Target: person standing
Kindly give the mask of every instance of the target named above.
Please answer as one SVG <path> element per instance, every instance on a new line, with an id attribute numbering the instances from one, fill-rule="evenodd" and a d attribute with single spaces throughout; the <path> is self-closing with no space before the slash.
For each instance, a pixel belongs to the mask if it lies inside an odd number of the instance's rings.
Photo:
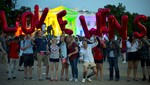
<path id="1" fill-rule="evenodd" d="M 109 68 L 109 80 L 112 81 L 113 80 L 114 68 L 115 70 L 115 77 L 116 81 L 119 81 L 120 77 L 119 69 L 118 64 L 118 56 L 119 42 L 118 44 L 116 40 L 110 40 L 108 43 L 107 47 L 108 55 L 106 56 L 108 56 L 107 60 L 108 58 Z"/>
<path id="2" fill-rule="evenodd" d="M 8 61 L 6 49 L 7 48 L 6 43 L 5 36 L 7 35 L 3 32 L 1 32 L 0 35 L 0 59 L 1 63 L 6 67 L 4 68 L 7 72 L 8 70 Z"/>
<path id="3" fill-rule="evenodd" d="M 10 60 L 9 65 L 8 78 L 8 80 L 15 79 L 16 79 L 16 74 L 18 67 L 19 58 L 18 54 L 19 50 L 19 37 L 15 37 L 12 42 L 11 41 L 8 45 L 10 50 L 9 51 L 9 56 Z"/>
<path id="4" fill-rule="evenodd" d="M 67 54 L 66 40 L 65 34 L 62 34 L 60 38 L 60 44 L 59 42 L 60 46 L 60 55 L 62 63 L 61 74 L 61 80 L 64 80 L 63 75 L 64 77 L 64 72 L 65 74 L 65 78 L 66 76 L 65 80 L 68 81 L 69 80 L 68 77 L 68 69 L 69 65 L 68 60 L 69 62 Z"/>
<path id="5" fill-rule="evenodd" d="M 44 35 L 43 31 L 40 30 L 36 32 L 37 34 L 37 38 L 34 39 L 33 37 L 35 43 L 37 47 L 37 59 L 38 65 L 37 63 L 38 68 L 37 66 L 38 78 L 40 82 L 42 79 L 42 67 L 41 69 L 42 65 L 42 60 L 44 64 L 45 67 L 46 65 L 46 79 L 49 79 L 48 75 L 49 71 L 49 65 L 48 58 L 47 54 L 49 53 L 48 41 L 47 40 L 43 35 Z M 32 36 L 35 37 L 35 35 Z"/>
<path id="6" fill-rule="evenodd" d="M 140 51 L 141 61 L 142 72 L 143 76 L 142 81 L 145 81 L 146 79 L 146 72 L 145 74 L 146 70 L 145 68 L 146 66 L 148 75 L 149 79 L 149 83 L 150 81 L 150 40 L 149 42 L 146 35 L 141 41 L 141 47 Z"/>
<path id="7" fill-rule="evenodd" d="M 94 71 L 87 76 L 87 80 L 91 82 L 92 80 L 89 78 L 93 76 L 97 73 L 96 65 L 94 61 L 94 58 L 92 52 L 92 48 L 94 48 L 97 44 L 97 40 L 94 38 L 95 43 L 91 44 L 87 44 L 87 40 L 82 41 L 82 46 L 80 50 L 80 61 L 84 61 L 83 68 L 83 77 L 82 82 L 84 83 L 86 81 L 86 77 L 88 70 L 88 68 L 90 68 Z"/>
<path id="8" fill-rule="evenodd" d="M 98 79 L 98 73 L 100 73 L 100 81 L 103 81 L 103 55 L 102 50 L 105 44 L 100 42 L 100 40 L 97 36 L 96 38 L 98 43 L 99 44 L 92 49 L 94 58 L 94 63 L 95 61 L 97 71 L 96 75 L 96 79 Z"/>
<path id="9" fill-rule="evenodd" d="M 134 81 L 138 81 L 136 78 L 137 73 L 137 69 L 139 61 L 140 60 L 138 51 L 139 45 L 139 44 L 136 38 L 132 35 L 133 36 L 130 36 L 128 41 L 126 42 L 127 46 L 127 51 L 128 59 L 127 57 L 128 62 L 127 75 L 127 81 L 130 81 L 130 76 L 132 68 L 133 70 L 133 79 Z"/>
<path id="10" fill-rule="evenodd" d="M 70 63 L 72 72 L 72 79 L 71 77 L 70 81 L 75 80 L 73 81 L 78 82 L 78 70 L 77 66 L 78 58 L 78 46 L 74 40 L 75 39 L 71 36 L 67 36 L 66 40 L 67 44 L 67 54 L 69 58 Z"/>
<path id="11" fill-rule="evenodd" d="M 58 66 L 59 62 L 59 49 L 60 51 L 58 44 L 57 46 L 57 42 L 56 38 L 52 38 L 52 42 L 50 46 L 50 57 L 49 61 L 50 59 L 51 73 L 51 79 L 49 80 L 53 81 L 54 77 L 54 72 L 55 74 L 55 81 L 58 81 L 58 70 L 59 66 L 58 68 L 59 64 Z M 55 72 L 54 70 L 55 67 Z"/>
<path id="12" fill-rule="evenodd" d="M 32 67 L 34 63 L 33 51 L 32 46 L 33 48 L 33 44 L 30 38 L 30 36 L 28 33 L 26 36 L 25 34 L 25 39 L 21 41 L 21 48 L 20 48 L 23 52 L 22 57 L 23 55 L 24 67 L 24 80 L 27 80 L 27 75 L 29 72 L 29 79 L 32 80 L 33 80 L 32 73 Z"/>
<path id="13" fill-rule="evenodd" d="M 22 57 L 23 50 L 20 49 L 19 54 L 19 58 L 20 56 L 19 61 L 19 66 L 18 71 L 24 71 L 24 69 L 22 68 L 24 60 L 23 62 L 23 55 Z M 21 42 L 25 41 L 24 40 L 24 37 L 26 36 L 21 35 L 20 37 L 20 41 L 19 44 L 21 48 Z"/>

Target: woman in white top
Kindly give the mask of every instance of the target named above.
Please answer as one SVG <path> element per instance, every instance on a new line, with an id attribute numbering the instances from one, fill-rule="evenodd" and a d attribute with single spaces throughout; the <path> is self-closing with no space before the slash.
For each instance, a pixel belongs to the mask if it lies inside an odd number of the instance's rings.
<path id="1" fill-rule="evenodd" d="M 139 57 L 138 53 L 139 55 L 138 50 L 139 44 L 136 38 L 132 35 L 133 36 L 129 37 L 129 39 L 126 44 L 127 44 L 127 49 L 128 57 L 127 61 L 128 59 L 128 63 L 127 76 L 127 81 L 130 81 L 130 76 L 132 68 L 133 68 L 133 72 L 134 76 L 133 80 L 135 81 L 139 81 L 136 79 L 137 71 L 137 69 L 139 61 Z"/>

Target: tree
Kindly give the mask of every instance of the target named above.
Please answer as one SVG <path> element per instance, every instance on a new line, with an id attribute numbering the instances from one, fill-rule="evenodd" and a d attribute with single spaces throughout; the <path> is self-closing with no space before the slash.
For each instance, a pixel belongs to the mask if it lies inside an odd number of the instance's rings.
<path id="1" fill-rule="evenodd" d="M 9 26 L 14 26 L 17 19 L 19 21 L 21 17 L 22 13 L 26 12 L 27 11 L 31 11 L 31 8 L 23 6 L 19 9 L 16 9 L 17 0 L 0 0 L 0 10 L 6 11 L 5 12 L 6 17 L 8 25 Z M 3 25 L 0 25 L 0 28 L 2 28 L 1 26 Z M 1 32 L 2 29 L 0 29 Z"/>

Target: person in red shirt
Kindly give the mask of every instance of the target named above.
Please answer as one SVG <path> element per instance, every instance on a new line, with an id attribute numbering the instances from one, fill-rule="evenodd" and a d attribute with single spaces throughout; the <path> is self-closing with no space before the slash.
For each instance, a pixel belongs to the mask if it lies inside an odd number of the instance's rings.
<path id="1" fill-rule="evenodd" d="M 98 74 L 100 71 L 100 80 L 103 81 L 103 56 L 101 48 L 104 48 L 102 47 L 106 44 L 100 42 L 100 40 L 97 36 L 96 38 L 98 42 L 98 45 L 92 49 L 95 63 L 96 63 L 97 72 L 96 75 L 96 79 L 98 79 Z"/>
<path id="2" fill-rule="evenodd" d="M 74 42 L 74 38 L 71 36 L 67 36 L 66 40 L 67 44 L 67 54 L 69 58 L 70 63 L 72 72 L 72 79 L 71 77 L 70 81 L 75 80 L 73 81 L 78 82 L 78 70 L 77 66 L 78 56 L 78 46 L 76 42 Z"/>
<path id="3" fill-rule="evenodd" d="M 18 52 L 19 50 L 19 37 L 15 37 L 12 42 L 9 43 L 10 50 L 8 56 L 9 54 L 10 59 L 9 68 L 8 76 L 8 80 L 15 79 L 16 79 L 16 73 L 19 60 Z"/>

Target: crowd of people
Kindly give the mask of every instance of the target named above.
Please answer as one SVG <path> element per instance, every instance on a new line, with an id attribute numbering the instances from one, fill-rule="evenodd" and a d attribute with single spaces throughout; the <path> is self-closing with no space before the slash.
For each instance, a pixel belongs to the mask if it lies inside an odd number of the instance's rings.
<path id="1" fill-rule="evenodd" d="M 0 60 L 1 64 L 3 64 L 6 71 L 8 71 L 8 80 L 16 79 L 16 75 L 17 71 L 24 71 L 24 80 L 31 79 L 29 80 L 34 80 L 33 73 L 32 75 L 32 70 L 34 63 L 35 59 L 37 62 L 37 76 L 39 81 L 41 81 L 45 78 L 42 78 L 42 66 L 44 65 L 46 68 L 45 72 L 46 74 L 46 79 L 52 81 L 58 81 L 59 62 L 61 62 L 61 76 L 60 80 L 73 81 L 78 82 L 78 64 L 79 62 L 83 62 L 83 78 L 81 82 L 92 81 L 91 77 L 95 75 L 95 79 L 99 80 L 99 75 L 100 77 L 100 81 L 103 81 L 103 62 L 107 59 L 109 66 L 109 81 L 110 81 L 114 80 L 119 81 L 121 76 L 120 73 L 118 63 L 118 57 L 122 56 L 122 63 L 127 63 L 127 81 L 129 82 L 131 79 L 131 72 L 133 69 L 133 79 L 134 81 L 138 81 L 137 76 L 137 70 L 139 62 L 140 60 L 142 69 L 142 74 L 143 76 L 142 81 L 145 81 L 147 78 L 150 83 L 150 42 L 146 35 L 145 37 L 141 39 L 137 39 L 133 36 L 130 36 L 126 41 L 126 48 L 122 50 L 122 41 L 120 37 L 109 40 L 107 37 L 107 35 L 100 37 L 94 35 L 89 39 L 83 37 L 67 35 L 63 32 L 59 39 L 55 37 L 54 37 L 50 39 L 45 36 L 44 35 L 43 31 L 39 30 L 36 30 L 32 36 L 28 34 L 20 37 L 14 36 L 16 37 L 8 37 L 4 32 L 0 33 Z M 70 79 L 68 75 L 69 73 L 68 69 L 70 64 L 72 76 Z M 88 75 L 87 74 L 90 69 L 93 71 Z M 22 64 L 24 68 L 22 70 Z M 146 70 L 147 68 L 147 72 L 146 74 Z M 113 76 L 114 74 L 115 72 L 115 76 Z"/>

